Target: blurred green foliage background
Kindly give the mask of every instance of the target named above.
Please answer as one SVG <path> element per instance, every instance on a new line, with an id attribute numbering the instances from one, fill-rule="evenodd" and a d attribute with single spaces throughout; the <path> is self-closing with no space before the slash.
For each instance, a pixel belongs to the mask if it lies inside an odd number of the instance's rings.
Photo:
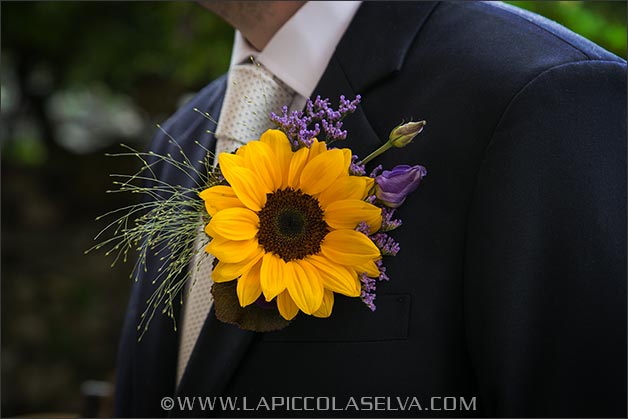
<path id="1" fill-rule="evenodd" d="M 129 292 L 129 264 L 110 269 L 103 253 L 83 255 L 101 226 L 93 221 L 97 215 L 128 204 L 130 197 L 103 192 L 111 187 L 110 173 L 132 173 L 136 162 L 103 157 L 107 151 L 119 151 L 119 142 L 145 149 L 158 123 L 163 121 L 184 100 L 227 69 L 234 32 L 227 25 L 195 3 L 184 2 L 4 2 L 1 6 L 2 31 L 0 140 L 2 155 L 2 416 L 11 416 L 37 413 L 100 416 L 110 416 L 111 389 L 107 384 L 113 381 L 117 343 Z M 621 56 L 626 58 L 626 2 L 520 1 L 509 2 L 549 17 Z"/>

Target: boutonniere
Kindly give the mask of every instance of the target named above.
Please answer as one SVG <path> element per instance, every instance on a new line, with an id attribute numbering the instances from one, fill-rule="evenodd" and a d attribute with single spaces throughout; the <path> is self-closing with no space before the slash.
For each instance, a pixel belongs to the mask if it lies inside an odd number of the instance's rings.
<path id="1" fill-rule="evenodd" d="M 121 210 L 123 214 L 109 225 L 116 234 L 94 247 L 111 246 L 111 251 L 126 259 L 129 250 L 136 249 L 140 252 L 132 275 L 137 281 L 149 254 L 154 254 L 162 264 L 154 281 L 156 288 L 137 328 L 145 329 L 157 310 L 174 317 L 174 306 L 186 298 L 182 291 L 194 267 L 190 265 L 197 251 L 215 257 L 211 278 L 216 316 L 222 321 L 236 324 L 242 328 L 261 332 L 281 329 L 299 314 L 325 318 L 332 315 L 335 294 L 359 298 L 374 312 L 377 283 L 387 280 L 385 258 L 396 255 L 401 247 L 389 233 L 402 225 L 393 213 L 418 186 L 427 171 L 422 165 L 401 165 L 385 171 L 380 165 L 367 175 L 364 165 L 390 148 L 405 147 L 422 131 L 426 121 L 405 123 L 394 128 L 385 144 L 362 160 L 348 148 L 336 147 L 349 135 L 342 127 L 342 120 L 356 110 L 361 98 L 350 101 L 341 96 L 338 109 L 332 109 L 327 98 L 308 101 L 305 110 L 289 113 L 286 106 L 280 115 L 269 116 L 277 126 L 232 153 L 220 153 L 217 167 L 212 167 L 213 157 L 210 152 L 200 168 L 196 168 L 174 140 L 170 140 L 180 150 L 181 158 L 134 151 L 119 154 L 139 157 L 143 169 L 119 184 L 120 190 L 150 195 L 150 200 Z M 155 177 L 153 166 L 161 161 L 194 178 L 195 186 L 189 188 L 165 183 Z M 205 234 L 198 246 L 199 229 Z"/>

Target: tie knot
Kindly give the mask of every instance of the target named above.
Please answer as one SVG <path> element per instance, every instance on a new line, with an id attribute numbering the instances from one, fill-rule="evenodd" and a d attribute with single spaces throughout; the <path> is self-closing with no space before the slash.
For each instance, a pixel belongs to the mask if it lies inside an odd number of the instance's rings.
<path id="1" fill-rule="evenodd" d="M 267 129 L 273 127 L 270 118 L 270 113 L 275 112 L 279 113 L 284 105 L 289 106 L 294 96 L 294 91 L 277 78 L 260 64 L 241 64 L 232 67 L 229 72 L 226 93 L 217 126 L 216 135 L 222 150 L 217 149 L 216 154 L 239 145 L 230 143 L 236 142 L 240 145 L 257 138 Z"/>

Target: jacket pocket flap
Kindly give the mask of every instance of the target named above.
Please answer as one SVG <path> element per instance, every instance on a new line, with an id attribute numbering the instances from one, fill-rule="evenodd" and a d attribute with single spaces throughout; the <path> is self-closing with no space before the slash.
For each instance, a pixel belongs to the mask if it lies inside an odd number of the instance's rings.
<path id="1" fill-rule="evenodd" d="M 375 341 L 402 340 L 408 338 L 408 332 L 411 298 L 409 294 L 382 294 L 377 296 L 375 303 L 377 307 L 376 311 L 372 312 L 357 298 L 348 298 L 337 294 L 331 318 L 322 319 L 301 314 L 285 329 L 275 332 L 264 333 L 262 340 L 270 342 L 323 342 L 327 341 L 334 342 Z"/>

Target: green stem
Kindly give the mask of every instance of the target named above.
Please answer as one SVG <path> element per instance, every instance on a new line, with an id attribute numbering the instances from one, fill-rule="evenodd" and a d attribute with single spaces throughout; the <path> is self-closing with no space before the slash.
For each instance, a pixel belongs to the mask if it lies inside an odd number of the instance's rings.
<path id="1" fill-rule="evenodd" d="M 368 155 L 365 159 L 360 162 L 360 164 L 365 164 L 369 162 L 376 157 L 380 155 L 392 147 L 392 144 L 390 140 L 383 145 Z"/>

